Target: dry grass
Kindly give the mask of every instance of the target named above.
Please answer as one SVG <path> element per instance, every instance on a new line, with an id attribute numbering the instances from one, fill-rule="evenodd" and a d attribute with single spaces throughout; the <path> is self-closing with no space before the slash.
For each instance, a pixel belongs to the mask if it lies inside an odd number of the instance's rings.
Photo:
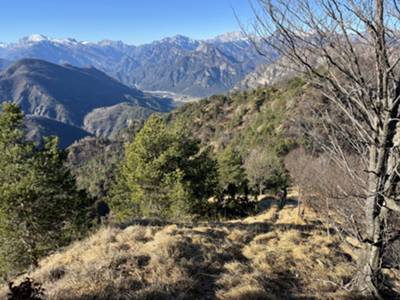
<path id="1" fill-rule="evenodd" d="M 329 236 L 315 214 L 309 210 L 303 220 L 297 218 L 297 207 L 289 205 L 279 211 L 274 205 L 264 213 L 243 220 L 219 223 L 179 224 L 162 226 L 148 225 L 133 225 L 124 229 L 111 227 L 103 228 L 85 241 L 75 243 L 66 249 L 41 261 L 39 268 L 29 274 L 33 279 L 42 283 L 49 299 L 311 299 L 339 299 L 347 296 L 338 286 L 347 282 L 354 271 L 352 262 L 354 254 L 334 235 Z"/>

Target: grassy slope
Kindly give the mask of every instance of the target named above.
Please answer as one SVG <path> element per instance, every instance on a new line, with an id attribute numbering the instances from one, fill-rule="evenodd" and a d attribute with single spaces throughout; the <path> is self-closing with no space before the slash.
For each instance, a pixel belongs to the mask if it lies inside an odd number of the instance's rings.
<path id="1" fill-rule="evenodd" d="M 339 299 L 347 296 L 338 286 L 347 282 L 354 272 L 354 252 L 335 235 L 329 234 L 314 212 L 308 210 L 303 221 L 298 218 L 297 207 L 293 203 L 278 211 L 275 205 L 259 215 L 240 220 L 215 223 L 163 224 L 155 222 L 139 222 L 130 226 L 112 226 L 103 228 L 90 237 L 44 259 L 38 268 L 28 275 L 42 283 L 50 299 L 294 299 Z M 185 106 L 170 114 L 171 121 L 181 118 L 194 135 L 200 138 L 204 144 L 213 146 L 217 151 L 232 143 L 244 152 L 256 146 L 264 146 L 279 153 L 290 144 L 286 137 L 285 127 L 297 99 L 306 87 L 298 79 L 275 88 L 261 89 L 250 92 L 215 97 Z"/>
<path id="2" fill-rule="evenodd" d="M 49 299 L 308 299 L 312 296 L 318 299 L 340 299 L 347 295 L 335 285 L 347 282 L 354 270 L 351 262 L 355 255 L 334 235 L 328 236 L 325 228 L 311 210 L 307 212 L 303 221 L 298 218 L 297 207 L 293 201 L 280 211 L 274 205 L 259 215 L 242 220 L 217 223 L 179 224 L 139 224 L 123 227 L 105 227 L 85 240 L 74 244 L 64 250 L 52 255 L 40 262 L 40 267 L 28 274 L 43 284 Z"/>

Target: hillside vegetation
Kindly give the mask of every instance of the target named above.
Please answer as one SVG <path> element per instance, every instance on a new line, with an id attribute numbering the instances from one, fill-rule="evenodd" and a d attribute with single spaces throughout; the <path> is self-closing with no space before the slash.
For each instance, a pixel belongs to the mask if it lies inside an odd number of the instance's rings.
<path id="1" fill-rule="evenodd" d="M 330 234 L 312 210 L 307 211 L 303 220 L 299 219 L 295 200 L 290 200 L 282 210 L 278 209 L 273 200 L 265 200 L 260 203 L 269 208 L 257 215 L 240 220 L 224 222 L 174 223 L 165 223 L 154 221 L 139 221 L 123 226 L 106 226 L 91 236 L 49 256 L 41 261 L 38 268 L 28 274 L 33 280 L 43 283 L 47 299 L 265 299 L 346 299 L 349 295 L 339 287 L 348 282 L 354 270 L 352 262 L 356 254 L 336 234 Z"/>
<path id="2" fill-rule="evenodd" d="M 166 115 L 167 124 L 172 128 L 177 122 L 192 136 L 200 140 L 202 149 L 210 147 L 215 157 L 226 148 L 235 148 L 243 158 L 247 157 L 253 149 L 256 154 L 263 151 L 271 156 L 279 159 L 295 144 L 298 137 L 290 133 L 292 120 L 297 112 L 298 106 L 296 102 L 309 90 L 300 79 L 294 79 L 273 87 L 261 88 L 252 91 L 234 92 L 227 95 L 218 95 L 196 102 L 187 104 Z M 125 150 L 123 144 L 133 141 L 134 137 L 143 124 L 137 122 L 130 125 L 129 129 L 120 131 L 116 139 L 120 142 L 115 142 L 107 149 L 99 148 L 101 141 L 95 142 L 95 139 L 85 139 L 76 143 L 69 148 L 70 152 L 69 158 L 72 171 L 76 176 L 80 187 L 90 191 L 102 189 L 104 184 L 108 187 L 110 186 L 110 174 L 114 174 L 119 165 L 114 162 L 120 161 Z M 99 193 L 94 191 L 93 196 L 99 197 Z M 75 157 L 77 153 L 81 153 L 80 157 Z"/>
<path id="3" fill-rule="evenodd" d="M 109 222 L 100 226 L 91 221 L 90 233 L 84 238 L 62 248 L 54 247 L 43 256 L 35 268 L 26 265 L 27 273 L 15 279 L 17 286 L 26 276 L 43 286 L 47 299 L 360 299 L 352 287 L 361 248 L 355 230 L 344 216 L 348 209 L 357 216 L 362 213 L 358 202 L 349 203 L 348 198 L 335 198 L 342 186 L 351 192 L 354 186 L 348 184 L 348 177 L 335 166 L 315 141 L 327 139 L 325 132 L 320 129 L 318 115 L 313 113 L 313 107 L 329 110 L 334 121 L 340 124 L 342 116 L 314 93 L 315 89 L 303 82 L 300 77 L 268 87 L 210 97 L 198 102 L 184 105 L 166 116 L 154 115 L 144 123 L 134 123 L 125 131 L 119 133 L 115 142 L 88 137 L 69 147 L 68 167 L 77 180 L 77 187 L 88 192 L 92 202 L 107 201 L 111 210 Z M 385 284 L 394 292 L 399 288 L 399 272 L 391 267 L 382 272 Z M 398 247 L 385 248 L 385 260 L 398 264 Z M 281 209 L 278 194 L 292 186 L 286 205 Z M 8 288 L 4 286 L 0 293 L 0 298 L 6 295 Z M 394 227 L 398 220 L 390 219 Z M 344 146 L 349 141 L 341 140 Z"/>
<path id="4" fill-rule="evenodd" d="M 204 145 L 212 145 L 217 152 L 230 145 L 238 147 L 243 154 L 257 146 L 267 146 L 279 152 L 286 150 L 292 143 L 286 131 L 297 106 L 295 102 L 308 89 L 299 77 L 281 83 L 272 87 L 263 87 L 248 91 L 237 91 L 226 95 L 217 95 L 201 101 L 188 104 L 172 112 L 167 119 L 173 122 L 179 120 L 189 129 L 192 134 L 201 140 Z"/>

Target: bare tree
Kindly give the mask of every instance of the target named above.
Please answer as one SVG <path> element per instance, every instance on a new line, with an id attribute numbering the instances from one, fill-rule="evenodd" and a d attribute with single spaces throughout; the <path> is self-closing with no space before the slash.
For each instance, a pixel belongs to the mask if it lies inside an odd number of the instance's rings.
<path id="1" fill-rule="evenodd" d="M 287 175 L 284 169 L 283 163 L 277 155 L 260 146 L 250 150 L 244 161 L 244 167 L 250 188 L 257 192 L 260 197 L 266 189 L 277 189 L 279 190 L 287 188 Z"/>
<path id="2" fill-rule="evenodd" d="M 395 240 L 399 235 L 387 236 L 387 220 L 389 211 L 400 212 L 396 191 L 399 181 L 399 143 L 397 135 L 399 118 L 400 86 L 398 65 L 399 59 L 399 38 L 400 2 L 396 0 L 254 0 L 253 5 L 256 20 L 254 29 L 259 38 L 281 54 L 288 67 L 295 71 L 304 73 L 308 81 L 315 87 L 341 111 L 346 118 L 346 124 L 352 128 L 351 136 L 347 130 L 343 130 L 345 124 L 335 124 L 330 118 L 329 113 L 325 114 L 327 131 L 331 131 L 329 142 L 323 146 L 334 161 L 344 169 L 350 178 L 359 178 L 364 180 L 363 190 L 364 198 L 364 220 L 365 229 L 358 234 L 363 245 L 363 252 L 359 260 L 359 271 L 354 282 L 362 293 L 381 298 L 379 290 L 381 282 L 382 256 L 389 242 Z M 350 138 L 348 142 L 363 161 L 368 176 L 363 176 L 356 172 L 348 162 L 347 155 L 337 137 Z"/>

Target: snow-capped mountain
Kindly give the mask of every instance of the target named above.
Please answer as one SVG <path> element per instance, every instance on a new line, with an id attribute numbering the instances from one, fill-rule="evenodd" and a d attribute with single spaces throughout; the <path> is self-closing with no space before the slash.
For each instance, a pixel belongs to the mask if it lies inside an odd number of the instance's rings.
<path id="1" fill-rule="evenodd" d="M 168 44 L 176 46 L 183 49 L 189 50 L 193 50 L 198 46 L 200 42 L 198 41 L 182 35 L 176 35 L 174 36 L 165 38 L 159 41 L 156 41 L 153 43 L 158 44 Z"/>
<path id="2" fill-rule="evenodd" d="M 32 35 L 25 37 L 20 40 L 20 43 L 34 43 L 46 41 L 50 40 L 45 36 L 40 34 L 32 34 Z"/>
<path id="3" fill-rule="evenodd" d="M 25 58 L 31 58 L 40 59 L 59 64 L 67 64 L 82 67 L 90 65 L 121 81 L 127 85 L 149 91 L 165 91 L 194 96 L 206 96 L 216 93 L 222 93 L 229 90 L 249 73 L 255 70 L 257 66 L 266 61 L 257 52 L 242 33 L 229 33 L 209 40 L 194 40 L 184 36 L 178 35 L 140 46 L 129 45 L 119 41 L 104 40 L 96 43 L 76 40 L 72 38 L 58 39 L 50 38 L 39 34 L 35 34 L 21 39 L 17 43 L 3 44 L 0 48 L 0 58 L 10 61 L 14 61 Z M 267 50 L 273 59 L 276 56 L 272 50 Z"/>

